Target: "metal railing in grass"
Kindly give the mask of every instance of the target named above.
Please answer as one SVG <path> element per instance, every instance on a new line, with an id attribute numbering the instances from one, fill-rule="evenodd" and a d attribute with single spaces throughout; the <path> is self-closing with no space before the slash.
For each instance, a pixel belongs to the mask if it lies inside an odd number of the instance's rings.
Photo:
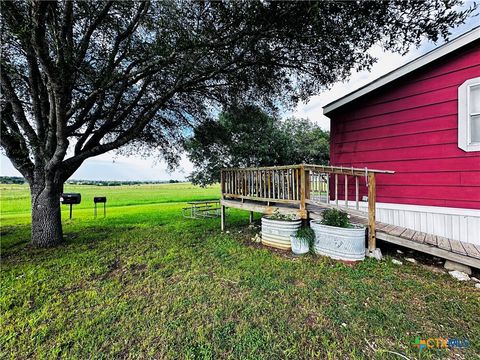
<path id="1" fill-rule="evenodd" d="M 361 195 L 366 194 L 368 205 L 369 250 L 374 250 L 375 244 L 376 174 L 393 174 L 393 171 L 331 166 L 301 164 L 284 166 L 266 167 L 236 168 L 222 169 L 221 174 L 221 185 L 222 199 L 238 199 L 242 201 L 249 200 L 271 203 L 290 204 L 297 206 L 302 217 L 307 218 L 307 204 L 318 205 L 326 207 L 342 207 L 355 212 L 360 212 Z M 339 200 L 343 194 L 343 205 Z"/>

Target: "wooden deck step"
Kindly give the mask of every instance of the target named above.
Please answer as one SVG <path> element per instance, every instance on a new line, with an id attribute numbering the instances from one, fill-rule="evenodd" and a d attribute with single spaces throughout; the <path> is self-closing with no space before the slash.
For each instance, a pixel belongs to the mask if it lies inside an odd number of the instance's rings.
<path id="1" fill-rule="evenodd" d="M 432 246 L 437 246 L 437 239 L 435 235 L 430 234 L 426 234 L 424 242 L 427 244 L 434 245 Z"/>
<path id="2" fill-rule="evenodd" d="M 467 254 L 461 242 L 456 240 L 450 240 L 450 244 L 453 252 L 464 255 L 468 255 Z"/>
<path id="3" fill-rule="evenodd" d="M 401 236 L 401 234 L 405 232 L 407 229 L 403 227 L 397 226 L 395 226 L 389 233 L 394 236 Z"/>
<path id="4" fill-rule="evenodd" d="M 480 251 L 472 244 L 463 242 L 462 244 L 468 256 L 474 257 L 480 259 Z"/>
<path id="5" fill-rule="evenodd" d="M 412 238 L 412 240 L 418 243 L 424 243 L 426 234 L 422 232 L 415 232 L 415 233 Z"/>
<path id="6" fill-rule="evenodd" d="M 388 225 L 384 228 L 380 231 L 390 234 L 391 231 L 397 227 L 394 225 L 389 224 L 390 225 Z"/>
<path id="7" fill-rule="evenodd" d="M 403 238 L 408 239 L 412 239 L 416 232 L 415 230 L 410 229 L 406 229 L 401 235 Z"/>
<path id="8" fill-rule="evenodd" d="M 387 225 L 388 227 L 388 224 L 379 222 L 376 223 L 376 228 L 377 230 L 381 230 L 385 228 Z"/>
<path id="9" fill-rule="evenodd" d="M 450 240 L 446 238 L 439 236 L 437 236 L 437 246 L 440 248 L 447 250 L 447 251 L 451 251 L 451 249 Z"/>

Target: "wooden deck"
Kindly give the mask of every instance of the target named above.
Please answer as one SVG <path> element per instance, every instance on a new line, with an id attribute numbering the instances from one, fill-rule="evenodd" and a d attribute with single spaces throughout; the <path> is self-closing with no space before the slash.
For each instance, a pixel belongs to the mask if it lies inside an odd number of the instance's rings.
<path id="1" fill-rule="evenodd" d="M 429 254 L 441 258 L 464 264 L 475 268 L 480 269 L 480 246 L 421 232 L 406 228 L 380 222 L 376 222 L 376 239 L 402 246 L 417 251 Z M 249 200 L 223 199 L 220 205 L 261 213 L 270 214 L 277 210 L 281 213 L 298 215 L 299 209 L 295 205 L 289 204 L 261 202 Z M 350 213 L 352 223 L 356 223 L 364 225 L 368 225 L 368 218 L 366 213 L 362 214 L 351 209 L 343 209 Z M 319 218 L 321 211 L 326 208 L 321 204 L 316 204 L 310 203 L 307 207 L 308 214 L 311 219 Z"/>
<path id="2" fill-rule="evenodd" d="M 368 248 L 370 252 L 376 248 L 375 240 L 376 175 L 394 174 L 394 171 L 363 168 L 350 168 L 320 165 L 303 164 L 281 166 L 248 168 L 230 168 L 221 170 L 221 185 L 222 199 L 229 199 L 260 202 L 287 204 L 298 208 L 297 215 L 304 220 L 308 217 L 307 207 L 313 202 L 322 201 L 326 207 L 330 206 L 330 198 L 335 198 L 335 207 L 338 207 L 339 191 L 341 184 L 340 178 L 343 178 L 345 204 L 354 203 L 354 207 L 358 210 L 360 199 L 366 196 L 368 205 Z M 224 205 L 221 205 L 221 230 L 225 229 Z M 331 197 L 330 188 L 334 191 Z M 360 186 L 361 182 L 366 186 Z"/>
<path id="3" fill-rule="evenodd" d="M 268 214 L 277 212 L 297 215 L 301 219 L 318 218 L 325 208 L 339 208 L 349 213 L 351 222 L 363 224 L 368 228 L 367 248 L 370 252 L 376 250 L 376 239 L 402 246 L 480 269 L 480 246 L 475 245 L 376 221 L 376 175 L 380 174 L 384 175 L 393 174 L 392 171 L 362 168 L 349 168 L 318 165 L 301 164 L 272 167 L 223 169 L 221 173 L 221 229 L 225 230 L 225 207 L 232 207 L 250 211 L 250 220 L 253 212 Z M 360 199 L 367 198 L 367 212 L 360 211 Z M 343 207 L 339 202 L 339 188 L 344 186 L 343 197 Z"/>

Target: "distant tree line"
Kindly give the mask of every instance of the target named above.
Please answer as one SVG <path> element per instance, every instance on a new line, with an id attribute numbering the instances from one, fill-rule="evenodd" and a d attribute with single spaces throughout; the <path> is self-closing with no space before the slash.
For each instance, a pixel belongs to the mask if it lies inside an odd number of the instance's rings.
<path id="1" fill-rule="evenodd" d="M 0 183 L 5 184 L 24 184 L 26 181 L 23 177 L 7 176 L 0 176 Z"/>
<path id="2" fill-rule="evenodd" d="M 65 184 L 76 185 L 84 185 L 107 186 L 115 186 L 130 185 L 153 184 L 178 183 L 182 182 L 181 181 L 173 179 L 169 180 L 155 181 L 110 181 L 88 180 L 67 180 Z M 9 176 L 0 176 L 0 184 L 23 184 L 27 182 L 23 177 Z"/>
<path id="3" fill-rule="evenodd" d="M 194 184 L 208 185 L 219 181 L 220 172 L 221 168 L 234 167 L 273 166 L 306 163 L 324 165 L 328 164 L 329 158 L 329 132 L 323 130 L 316 124 L 308 119 L 296 118 L 281 119 L 256 106 L 247 105 L 232 107 L 221 113 L 217 119 L 206 122 L 194 129 L 193 135 L 185 144 L 188 157 L 195 167 L 189 178 Z"/>

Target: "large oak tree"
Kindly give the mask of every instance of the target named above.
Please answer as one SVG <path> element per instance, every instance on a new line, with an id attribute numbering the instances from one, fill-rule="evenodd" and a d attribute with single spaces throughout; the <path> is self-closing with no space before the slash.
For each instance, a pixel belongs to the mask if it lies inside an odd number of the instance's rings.
<path id="1" fill-rule="evenodd" d="M 367 52 L 377 42 L 390 51 L 405 52 L 425 37 L 432 40 L 447 36 L 450 28 L 464 21 L 469 12 L 455 10 L 459 0 L 430 1 L 348 2 L 237 2 L 183 1 L 139 2 L 65 1 L 51 2 L 30 0 L 26 1 L 3 1 L 1 15 L 1 145 L 4 152 L 30 185 L 32 212 L 32 243 L 37 246 L 52 246 L 62 241 L 62 232 L 59 199 L 64 183 L 86 159 L 127 145 L 136 152 L 142 149 L 157 149 L 169 161 L 175 161 L 177 145 L 189 126 L 208 118 L 213 111 L 226 103 L 247 101 L 268 104 L 293 104 L 348 76 L 352 69 L 368 69 L 375 60 Z"/>
<path id="2" fill-rule="evenodd" d="M 220 169 L 230 167 L 245 167 L 272 166 L 307 163 L 312 164 L 327 165 L 329 158 L 329 133 L 323 130 L 317 125 L 307 119 L 295 118 L 289 118 L 282 120 L 273 114 L 268 113 L 256 106 L 247 105 L 245 106 L 233 106 L 220 113 L 217 120 L 206 121 L 195 127 L 193 134 L 185 143 L 185 150 L 194 167 L 193 171 L 189 177 L 192 183 L 203 186 L 220 182 Z"/>

